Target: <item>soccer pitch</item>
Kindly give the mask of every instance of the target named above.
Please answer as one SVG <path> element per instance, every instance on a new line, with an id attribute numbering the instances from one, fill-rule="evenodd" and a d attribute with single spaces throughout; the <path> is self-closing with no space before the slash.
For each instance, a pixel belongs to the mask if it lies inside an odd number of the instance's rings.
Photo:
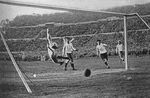
<path id="1" fill-rule="evenodd" d="M 150 60 L 150 56 L 146 56 L 136 57 L 134 56 L 130 57 L 129 55 L 129 70 L 127 71 L 124 70 L 124 64 L 120 62 L 118 57 L 109 57 L 109 64 L 111 68 L 112 69 L 107 69 L 100 58 L 95 58 L 97 57 L 91 58 L 83 58 L 75 60 L 75 66 L 78 70 L 77 71 L 73 71 L 70 66 L 68 66 L 68 70 L 64 72 L 64 65 L 60 66 L 60 65 L 53 64 L 53 63 L 49 61 L 43 62 L 37 61 L 33 62 L 29 62 L 17 61 L 22 70 L 28 77 L 31 81 L 30 81 L 26 78 L 27 81 L 33 92 L 33 94 L 28 94 L 18 75 L 13 66 L 11 61 L 0 61 L 0 74 L 1 78 L 0 85 L 0 98 L 132 98 L 146 98 L 150 97 L 150 72 L 149 68 Z M 91 69 L 92 73 L 90 77 L 85 77 L 83 73 L 86 68 Z M 36 77 L 33 77 L 33 74 L 36 74 Z"/>

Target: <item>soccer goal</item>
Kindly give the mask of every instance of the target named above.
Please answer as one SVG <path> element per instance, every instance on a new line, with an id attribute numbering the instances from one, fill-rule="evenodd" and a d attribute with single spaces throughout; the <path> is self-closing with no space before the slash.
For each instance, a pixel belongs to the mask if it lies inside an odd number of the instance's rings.
<path id="1" fill-rule="evenodd" d="M 136 14 L 125 15 L 124 18 L 124 37 L 125 51 L 125 68 L 127 71 L 128 67 L 128 49 L 127 36 L 128 38 L 127 34 L 128 30 L 127 29 L 127 18 L 130 17 L 136 16 L 137 17 L 147 26 L 147 27 L 149 31 L 150 27 L 138 13 L 134 13 Z"/>

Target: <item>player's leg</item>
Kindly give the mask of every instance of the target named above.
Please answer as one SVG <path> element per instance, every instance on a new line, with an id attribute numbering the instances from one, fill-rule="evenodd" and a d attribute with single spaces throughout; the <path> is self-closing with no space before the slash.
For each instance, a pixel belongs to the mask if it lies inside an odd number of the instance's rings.
<path id="1" fill-rule="evenodd" d="M 101 53 L 101 57 L 105 64 L 107 68 L 111 68 L 110 67 L 108 64 L 108 57 L 107 53 L 103 53 L 102 55 Z"/>
<path id="2" fill-rule="evenodd" d="M 120 56 L 122 61 L 124 61 L 123 55 L 123 51 L 120 51 Z"/>
<path id="3" fill-rule="evenodd" d="M 65 72 L 67 70 L 67 66 L 70 61 L 71 60 L 66 60 L 64 61 L 65 63 Z"/>
<path id="4" fill-rule="evenodd" d="M 58 61 L 58 59 L 56 55 L 52 55 L 52 57 L 51 57 L 53 62 L 61 65 L 65 62 L 62 61 Z"/>
<path id="5" fill-rule="evenodd" d="M 62 59 L 69 60 L 69 57 L 59 56 L 57 56 L 57 59 Z"/>
<path id="6" fill-rule="evenodd" d="M 71 53 L 67 53 L 68 58 L 69 56 L 71 66 L 73 70 L 76 70 L 74 66 L 73 58 L 73 54 Z"/>
<path id="7" fill-rule="evenodd" d="M 61 56 L 58 56 L 54 57 L 54 58 L 57 64 L 58 62 L 61 66 L 65 61 L 58 61 L 64 59 L 65 60 L 69 60 L 69 58 L 67 57 Z"/>
<path id="8" fill-rule="evenodd" d="M 109 54 L 105 53 L 105 64 L 109 70 L 110 67 L 108 63 L 108 55 Z"/>
<path id="9" fill-rule="evenodd" d="M 70 59 L 68 60 L 69 59 L 65 60 L 64 59 L 65 65 L 65 69 L 64 69 L 66 72 L 67 68 L 67 67 L 70 61 Z M 64 54 L 64 57 L 67 57 L 67 54 Z"/>
<path id="10" fill-rule="evenodd" d="M 63 59 L 61 58 L 68 59 L 70 58 L 61 57 L 56 55 L 50 51 L 48 51 L 49 56 L 53 62 L 61 65 L 65 62 L 64 61 L 60 61 L 57 59 Z"/>
<path id="11" fill-rule="evenodd" d="M 123 51 L 119 51 L 119 57 L 121 62 L 124 61 L 123 55 Z"/>
<path id="12" fill-rule="evenodd" d="M 121 54 L 119 50 L 118 53 L 120 64 L 122 62 L 121 58 Z"/>

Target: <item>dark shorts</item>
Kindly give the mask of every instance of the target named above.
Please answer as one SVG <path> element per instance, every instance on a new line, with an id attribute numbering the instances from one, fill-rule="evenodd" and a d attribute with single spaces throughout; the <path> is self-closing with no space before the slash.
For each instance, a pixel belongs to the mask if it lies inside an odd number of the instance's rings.
<path id="1" fill-rule="evenodd" d="M 120 51 L 120 55 L 122 58 L 124 54 L 123 51 Z"/>
<path id="2" fill-rule="evenodd" d="M 69 57 L 58 56 L 56 55 L 52 55 L 51 58 L 53 61 L 53 62 L 57 63 L 61 63 L 59 61 L 59 59 L 65 59 L 69 60 Z"/>
<path id="3" fill-rule="evenodd" d="M 104 59 L 108 60 L 108 58 L 107 51 L 106 53 L 100 54 L 103 61 Z"/>
<path id="4" fill-rule="evenodd" d="M 71 53 L 67 53 L 67 56 L 72 63 L 73 61 L 73 54 Z"/>

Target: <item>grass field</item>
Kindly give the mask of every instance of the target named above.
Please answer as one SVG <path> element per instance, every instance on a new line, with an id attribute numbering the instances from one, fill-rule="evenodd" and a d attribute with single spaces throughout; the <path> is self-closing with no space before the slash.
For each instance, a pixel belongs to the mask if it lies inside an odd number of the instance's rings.
<path id="1" fill-rule="evenodd" d="M 100 58 L 84 58 L 76 60 L 75 61 L 75 66 L 78 70 L 77 71 L 73 71 L 69 65 L 68 67 L 68 71 L 64 71 L 64 65 L 60 66 L 48 61 L 44 62 L 37 61 L 35 62 L 29 62 L 17 61 L 19 65 L 21 68 L 32 81 L 33 82 L 32 84 L 29 80 L 28 82 L 33 92 L 33 94 L 28 94 L 14 68 L 11 61 L 0 61 L 0 98 L 150 98 L 150 56 L 134 57 L 135 56 L 129 57 L 129 67 L 130 67 L 128 71 L 123 71 L 124 65 L 125 64 L 121 64 L 118 58 L 119 57 L 110 57 L 109 59 L 109 63 L 111 67 L 111 69 L 106 69 L 103 63 Z M 92 73 L 90 77 L 84 77 L 83 73 L 86 68 L 87 68 L 91 69 Z M 37 77 L 33 77 L 33 74 L 37 74 Z"/>

